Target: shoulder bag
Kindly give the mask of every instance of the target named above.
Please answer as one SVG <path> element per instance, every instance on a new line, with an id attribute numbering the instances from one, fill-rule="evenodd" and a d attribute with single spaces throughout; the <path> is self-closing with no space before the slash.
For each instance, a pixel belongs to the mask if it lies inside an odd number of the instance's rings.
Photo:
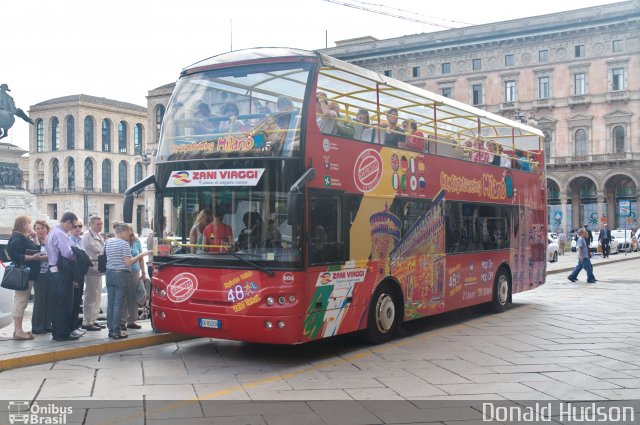
<path id="1" fill-rule="evenodd" d="M 21 291 L 27 290 L 29 286 L 28 287 L 30 269 L 26 267 L 11 265 L 6 266 L 2 280 L 0 284 L 1 287 L 12 290 Z"/>
<path id="2" fill-rule="evenodd" d="M 97 257 L 98 265 L 98 272 L 103 273 L 107 272 L 106 271 L 107 261 L 106 247 L 105 243 L 105 247 L 102 253 Z"/>

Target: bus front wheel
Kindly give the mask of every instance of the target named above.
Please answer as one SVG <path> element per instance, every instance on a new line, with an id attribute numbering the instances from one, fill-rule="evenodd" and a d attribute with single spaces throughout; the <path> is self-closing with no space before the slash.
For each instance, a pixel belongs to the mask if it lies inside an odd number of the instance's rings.
<path id="1" fill-rule="evenodd" d="M 366 331 L 366 339 L 370 342 L 376 344 L 380 344 L 388 341 L 392 339 L 399 325 L 400 304 L 392 285 L 388 283 L 386 283 L 379 286 L 372 297 L 368 315 L 368 323 Z"/>
<path id="2" fill-rule="evenodd" d="M 494 283 L 492 300 L 490 304 L 490 309 L 492 312 L 499 313 L 504 311 L 508 302 L 510 293 L 510 277 L 508 272 L 504 268 L 500 268 L 497 273 Z"/>

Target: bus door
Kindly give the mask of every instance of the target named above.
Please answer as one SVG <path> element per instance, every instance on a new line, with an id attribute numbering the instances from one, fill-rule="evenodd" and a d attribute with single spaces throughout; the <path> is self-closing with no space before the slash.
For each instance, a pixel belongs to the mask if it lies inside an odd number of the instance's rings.
<path id="1" fill-rule="evenodd" d="M 348 256 L 347 226 L 348 218 L 344 194 L 336 191 L 310 191 L 309 198 L 308 260 L 309 264 L 308 273 L 308 294 L 309 304 L 305 321 L 305 336 L 310 339 L 314 339 L 333 335 L 343 332 L 340 327 L 350 306 L 353 302 L 353 283 L 344 277 L 345 269 L 344 264 Z"/>

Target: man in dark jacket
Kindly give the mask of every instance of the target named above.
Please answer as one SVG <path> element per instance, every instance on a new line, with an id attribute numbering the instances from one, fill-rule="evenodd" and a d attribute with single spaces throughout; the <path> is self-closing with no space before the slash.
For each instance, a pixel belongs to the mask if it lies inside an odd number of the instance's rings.
<path id="1" fill-rule="evenodd" d="M 589 248 L 591 243 L 592 241 L 593 243 L 593 235 L 592 231 L 588 228 L 588 224 L 585 224 L 584 226 L 584 230 L 587 232 L 588 236 L 585 241 L 587 244 L 587 248 Z"/>
<path id="2" fill-rule="evenodd" d="M 609 257 L 611 237 L 611 234 L 606 223 L 605 223 L 602 230 L 600 231 L 599 236 L 599 241 L 602 247 L 603 257 L 603 258 L 607 258 Z"/>

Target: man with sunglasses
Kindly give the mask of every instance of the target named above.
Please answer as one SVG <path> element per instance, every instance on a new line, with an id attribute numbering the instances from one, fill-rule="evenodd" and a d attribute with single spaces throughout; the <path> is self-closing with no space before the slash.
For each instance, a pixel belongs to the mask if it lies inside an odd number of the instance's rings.
<path id="1" fill-rule="evenodd" d="M 78 218 L 74 213 L 66 212 L 62 216 L 58 225 L 54 227 L 47 237 L 46 248 L 48 259 L 48 263 L 49 281 L 51 285 L 52 293 L 52 341 L 64 341 L 77 340 L 79 336 L 71 336 L 72 330 L 70 320 L 72 308 L 73 296 L 73 284 L 71 276 L 68 270 L 63 270 L 58 264 L 61 257 L 75 262 L 75 256 L 71 248 L 70 240 L 67 235 L 78 223 Z"/>

